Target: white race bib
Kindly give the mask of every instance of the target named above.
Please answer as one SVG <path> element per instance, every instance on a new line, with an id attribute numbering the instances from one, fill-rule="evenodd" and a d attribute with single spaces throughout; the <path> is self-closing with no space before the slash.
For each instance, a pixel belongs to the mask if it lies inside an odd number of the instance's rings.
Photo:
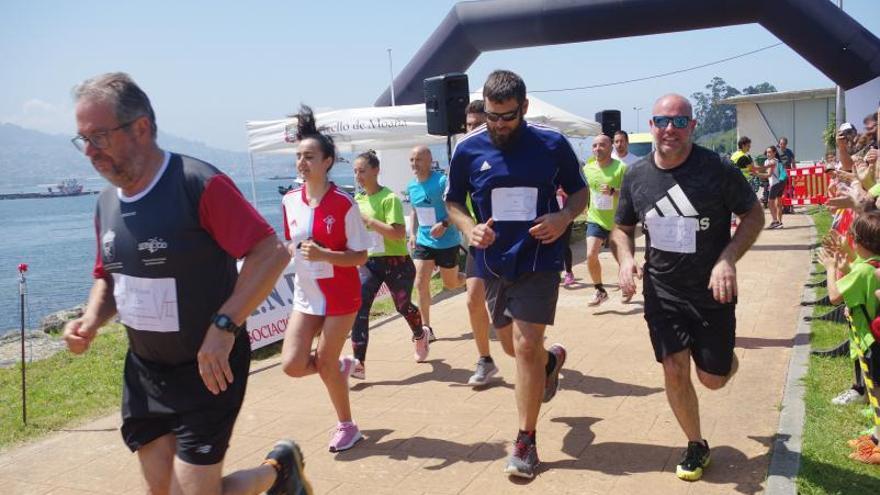
<path id="1" fill-rule="evenodd" d="M 613 203 L 614 197 L 613 195 L 605 194 L 597 191 L 594 197 L 595 203 L 595 207 L 600 210 L 613 210 Z"/>
<path id="2" fill-rule="evenodd" d="M 140 331 L 169 332 L 180 332 L 177 303 L 176 284 L 175 278 L 144 278 L 115 273 L 113 277 L 114 283 L 113 293 L 119 318 L 123 324 Z"/>
<path id="3" fill-rule="evenodd" d="M 646 218 L 645 223 L 648 229 L 651 247 L 663 251 L 688 254 L 696 252 L 696 235 L 698 224 L 697 218 L 676 216 L 666 217 L 654 217 Z"/>
<path id="4" fill-rule="evenodd" d="M 302 277 L 314 280 L 332 278 L 333 276 L 333 267 L 331 263 L 320 261 L 311 261 L 305 260 L 298 249 L 294 257 L 294 267 L 296 275 Z"/>
<path id="5" fill-rule="evenodd" d="M 425 226 L 430 227 L 437 223 L 436 212 L 434 207 L 415 207 L 416 215 L 420 226 Z"/>
<path id="6" fill-rule="evenodd" d="M 384 236 L 377 232 L 373 231 L 368 231 L 370 242 L 370 246 L 368 249 L 368 254 L 373 254 L 382 253 L 385 251 L 385 247 Z"/>
<path id="7" fill-rule="evenodd" d="M 497 188 L 492 190 L 491 195 L 492 217 L 495 221 L 533 221 L 537 216 L 536 212 L 538 191 L 535 187 L 510 187 L 508 188 Z"/>

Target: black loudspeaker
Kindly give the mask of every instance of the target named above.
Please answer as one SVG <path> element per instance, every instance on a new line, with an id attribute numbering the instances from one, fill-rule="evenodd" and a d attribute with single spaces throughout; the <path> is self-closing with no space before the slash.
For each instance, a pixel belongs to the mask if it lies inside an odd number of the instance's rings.
<path id="1" fill-rule="evenodd" d="M 618 110 L 603 110 L 595 114 L 595 119 L 602 127 L 602 133 L 612 138 L 615 132 L 621 129 L 621 112 Z"/>
<path id="2" fill-rule="evenodd" d="M 466 110 L 469 103 L 469 88 L 467 75 L 462 73 L 450 73 L 424 79 L 424 88 L 428 134 L 435 135 L 448 136 L 465 132 Z"/>

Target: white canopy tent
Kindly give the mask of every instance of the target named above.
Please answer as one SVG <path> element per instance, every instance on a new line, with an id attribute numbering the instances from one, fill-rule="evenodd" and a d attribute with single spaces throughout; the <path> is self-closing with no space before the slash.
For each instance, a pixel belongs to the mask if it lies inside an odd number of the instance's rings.
<path id="1" fill-rule="evenodd" d="M 424 104 L 415 104 L 389 107 L 369 107 L 329 111 L 316 114 L 316 120 L 321 130 L 332 136 L 341 151 L 353 152 L 371 149 L 378 151 L 382 163 L 381 180 L 383 184 L 400 193 L 411 178 L 407 155 L 409 148 L 418 145 L 443 144 L 447 138 L 427 134 L 426 112 Z M 253 180 L 253 154 L 261 153 L 280 154 L 294 154 L 296 149 L 293 137 L 296 126 L 296 117 L 276 120 L 246 122 Z M 597 123 L 566 111 L 530 95 L 526 119 L 531 122 L 540 123 L 555 127 L 570 137 L 589 137 L 601 134 L 601 126 Z M 482 98 L 482 90 L 471 94 L 471 100 Z M 254 200 L 256 200 L 255 186 L 253 188 Z"/>

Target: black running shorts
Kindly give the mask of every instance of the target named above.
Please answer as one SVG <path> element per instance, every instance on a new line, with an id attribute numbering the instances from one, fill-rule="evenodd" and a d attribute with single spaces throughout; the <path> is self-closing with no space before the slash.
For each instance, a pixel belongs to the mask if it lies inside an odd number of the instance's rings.
<path id="1" fill-rule="evenodd" d="M 121 429 L 123 440 L 132 452 L 160 437 L 170 433 L 176 437 L 177 445 L 176 455 L 185 462 L 196 465 L 211 465 L 222 461 L 226 452 L 235 422 L 244 398 L 250 363 L 250 348 L 246 335 L 242 334 L 237 339 L 229 357 L 234 379 L 225 391 L 215 396 L 205 386 L 198 372 L 198 363 L 170 366 L 144 361 L 129 350 L 125 362 L 122 406 L 121 410 L 123 422 Z"/>
<path id="2" fill-rule="evenodd" d="M 485 279 L 487 304 L 494 328 L 503 328 L 511 324 L 513 319 L 538 324 L 553 325 L 555 316 L 560 279 L 558 272 L 529 272 L 521 275 L 514 281 L 494 277 Z"/>
<path id="3" fill-rule="evenodd" d="M 445 268 L 453 268 L 458 266 L 459 262 L 459 256 L 458 258 L 459 249 L 458 245 L 447 248 L 438 249 L 418 244 L 416 244 L 412 254 L 413 260 L 433 260 L 438 267 Z"/>
<path id="4" fill-rule="evenodd" d="M 645 289 L 645 318 L 647 322 L 656 360 L 660 362 L 668 356 L 689 348 L 696 366 L 705 372 L 716 375 L 725 376 L 730 372 L 732 363 L 736 329 L 735 305 L 730 304 L 717 309 L 696 308 L 688 303 L 672 303 L 661 300 Z"/>
<path id="5" fill-rule="evenodd" d="M 769 199 L 777 199 L 783 196 L 785 186 L 785 182 L 779 182 L 770 188 L 769 193 Z"/>

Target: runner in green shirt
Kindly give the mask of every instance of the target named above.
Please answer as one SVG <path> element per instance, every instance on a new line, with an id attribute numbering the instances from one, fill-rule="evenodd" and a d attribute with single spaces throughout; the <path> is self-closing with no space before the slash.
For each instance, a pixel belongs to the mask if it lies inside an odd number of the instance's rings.
<path id="1" fill-rule="evenodd" d="M 627 166 L 618 160 L 611 158 L 612 142 L 608 136 L 600 135 L 593 140 L 592 149 L 595 160 L 589 160 L 583 170 L 589 187 L 590 199 L 587 215 L 587 228 L 586 235 L 588 272 L 597 291 L 588 304 L 596 307 L 608 299 L 608 295 L 603 285 L 599 254 L 602 248 L 607 245 L 609 233 L 613 229 L 620 189 Z M 629 302 L 629 298 L 625 297 L 624 302 Z"/>
<path id="2" fill-rule="evenodd" d="M 355 197 L 372 241 L 367 262 L 361 269 L 361 291 L 362 303 L 352 328 L 351 340 L 356 362 L 351 377 L 365 380 L 365 362 L 369 336 L 369 316 L 373 301 L 383 282 L 389 291 L 397 310 L 405 319 L 411 328 L 416 362 L 422 362 L 428 357 L 428 343 L 418 308 L 410 301 L 415 277 L 415 266 L 407 251 L 406 244 L 406 231 L 402 203 L 396 194 L 378 183 L 379 161 L 374 151 L 369 151 L 358 155 L 353 164 L 355 179 L 364 190 Z"/>

